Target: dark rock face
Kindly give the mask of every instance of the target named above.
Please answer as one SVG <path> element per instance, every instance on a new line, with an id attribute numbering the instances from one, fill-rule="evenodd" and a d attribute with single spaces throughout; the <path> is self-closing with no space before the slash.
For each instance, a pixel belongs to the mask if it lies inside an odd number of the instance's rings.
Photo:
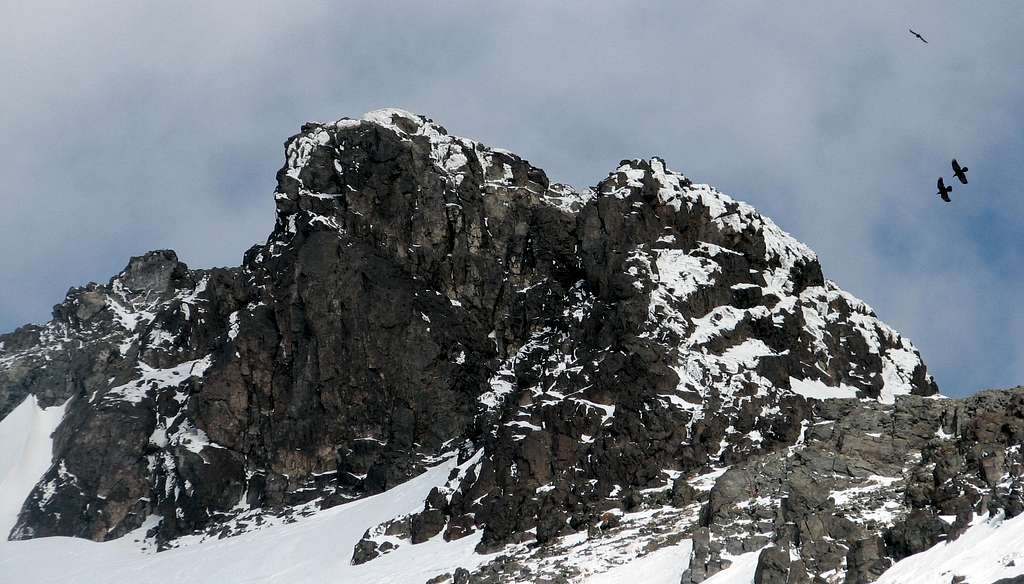
<path id="1" fill-rule="evenodd" d="M 61 535 L 110 540 L 145 525 L 164 546 L 189 533 L 231 534 L 241 518 L 311 510 L 392 488 L 447 455 L 458 455 L 460 467 L 425 500 L 422 511 L 373 527 L 350 554 L 356 564 L 439 536 L 449 541 L 477 534 L 479 551 L 556 549 L 560 538 L 573 533 L 610 534 L 631 525 L 633 511 L 659 509 L 651 546 L 692 538 L 695 553 L 683 582 L 698 582 L 726 567 L 734 554 L 760 552 L 757 582 L 807 582 L 825 572 L 845 573 L 848 582 L 870 582 L 895 560 L 957 534 L 977 507 L 1020 512 L 1020 488 L 1005 488 L 1007 474 L 1019 476 L 1024 407 L 1017 392 L 992 393 L 963 402 L 928 399 L 937 391 L 913 345 L 875 318 L 871 308 L 824 279 L 815 254 L 746 205 L 668 170 L 661 159 L 628 160 L 592 189 L 578 191 L 549 181 L 544 172 L 511 153 L 452 136 L 422 116 L 384 109 L 357 120 L 307 125 L 286 143 L 287 162 L 277 175 L 277 225 L 265 244 L 250 249 L 238 269 L 191 270 L 169 250 L 140 255 L 108 283 L 70 290 L 51 322 L 0 336 L 0 416 L 31 392 L 46 406 L 72 399 L 55 439 L 54 465 L 26 501 L 12 538 Z M 507 557 L 475 574 L 453 571 L 453 581 L 495 581 L 523 565 Z M 848 502 L 863 495 L 892 516 L 853 517 Z M 955 438 L 935 439 L 938 428 Z"/>
<path id="2" fill-rule="evenodd" d="M 778 550 L 790 550 L 789 578 L 793 578 L 793 564 L 800 562 L 802 578 L 831 574 L 845 582 L 867 583 L 876 579 L 895 561 L 960 535 L 976 513 L 1012 514 L 1021 499 L 1021 471 L 1020 444 L 1005 430 L 998 438 L 984 429 L 1013 428 L 1018 423 L 1023 389 L 999 392 L 985 392 L 961 401 L 908 396 L 898 399 L 894 405 L 850 400 L 825 400 L 813 404 L 798 445 L 734 465 L 716 481 L 705 504 L 703 521 L 708 527 L 709 546 L 704 561 L 715 566 L 715 548 L 736 554 L 742 544 L 771 531 L 774 546 L 763 551 L 757 567 L 766 577 L 779 578 L 784 571 Z M 986 460 L 999 460 L 997 485 L 986 478 Z M 706 575 L 692 567 L 689 582 L 700 582 Z M 976 429 L 980 427 L 987 440 L 979 440 Z"/>
<path id="3" fill-rule="evenodd" d="M 806 582 L 806 578 L 801 571 L 793 571 L 794 576 L 802 576 L 800 580 L 790 578 L 791 570 L 791 559 L 787 551 L 776 547 L 767 547 L 762 550 L 758 558 L 758 563 L 754 577 L 754 584 L 790 584 L 794 582 Z"/>

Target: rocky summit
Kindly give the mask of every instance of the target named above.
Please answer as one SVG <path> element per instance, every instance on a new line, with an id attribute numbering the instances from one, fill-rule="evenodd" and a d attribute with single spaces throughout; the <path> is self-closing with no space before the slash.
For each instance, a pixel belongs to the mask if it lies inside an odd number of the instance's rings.
<path id="1" fill-rule="evenodd" d="M 871 583 L 902 559 L 954 541 L 984 518 L 1008 521 L 1023 511 L 1021 443 L 1024 439 L 1024 390 L 992 391 L 962 400 L 943 399 L 913 344 L 878 319 L 870 307 L 825 278 L 815 254 L 751 207 L 669 169 L 663 159 L 627 160 L 591 189 L 566 187 L 511 152 L 452 135 L 426 117 L 391 109 L 329 123 L 309 123 L 286 142 L 286 163 L 277 175 L 275 228 L 265 243 L 247 251 L 240 268 L 192 270 L 169 249 L 136 256 L 110 282 L 71 289 L 48 323 L 0 335 L 0 417 L 30 399 L 43 408 L 66 404 L 52 437 L 52 462 L 24 500 L 8 537 L 14 541 L 63 535 L 103 542 L 131 536 L 164 553 L 315 516 L 449 468 L 412 506 L 361 526 L 359 541 L 338 542 L 334 552 L 355 575 L 416 546 L 472 544 L 429 578 L 429 583 L 584 582 L 649 558 L 675 558 L 679 584 L 713 581 L 772 583 Z M 990 557 L 991 564 L 1014 565 L 1011 557 Z"/>

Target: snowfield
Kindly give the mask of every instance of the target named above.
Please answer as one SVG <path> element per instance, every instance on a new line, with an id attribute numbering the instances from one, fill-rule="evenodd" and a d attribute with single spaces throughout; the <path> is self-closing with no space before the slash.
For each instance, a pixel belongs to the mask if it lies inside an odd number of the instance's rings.
<path id="1" fill-rule="evenodd" d="M 989 584 L 1005 578 L 1012 578 L 1024 575 L 1024 514 L 1005 521 L 1001 513 L 994 516 L 977 516 L 966 532 L 954 541 L 937 545 L 930 549 L 902 560 L 894 565 L 877 580 L 876 584 L 914 584 L 941 583 L 953 581 L 954 576 L 965 576 L 965 584 Z"/>
<path id="2" fill-rule="evenodd" d="M 35 396 L 30 396 L 0 422 L 0 532 L 5 540 L 16 522 L 18 514 L 24 501 L 51 464 L 52 458 L 52 444 L 50 436 L 64 416 L 64 406 L 43 409 L 39 407 Z M 0 572 L 0 576 L 6 576 L 6 572 Z"/>
<path id="3" fill-rule="evenodd" d="M 684 540 L 679 544 L 662 548 L 632 561 L 615 567 L 603 573 L 592 576 L 583 581 L 586 584 L 679 584 L 683 573 L 689 563 L 692 550 L 692 540 Z"/>
<path id="4" fill-rule="evenodd" d="M 753 584 L 758 558 L 760 553 L 758 550 L 732 557 L 733 564 L 728 568 L 715 574 L 711 577 L 704 581 L 707 584 Z"/>
<path id="5" fill-rule="evenodd" d="M 452 458 L 388 492 L 329 509 L 291 524 L 281 525 L 231 538 L 154 553 L 145 550 L 141 541 L 144 529 L 104 544 L 75 538 L 55 537 L 0 543 L 0 581 L 21 584 L 173 584 L 282 583 L 296 584 L 345 583 L 392 584 L 420 583 L 461 566 L 471 570 L 493 558 L 472 553 L 480 533 L 448 544 L 440 536 L 417 546 L 407 545 L 360 566 L 350 565 L 353 547 L 367 528 L 397 516 L 422 509 L 424 500 L 434 486 L 443 484 L 456 464 Z M 63 407 L 40 409 L 31 396 L 0 423 L 0 470 L 4 477 L 0 487 L 0 524 L 5 528 L 4 540 L 15 521 L 23 500 L 51 463 L 51 434 L 63 415 Z"/>

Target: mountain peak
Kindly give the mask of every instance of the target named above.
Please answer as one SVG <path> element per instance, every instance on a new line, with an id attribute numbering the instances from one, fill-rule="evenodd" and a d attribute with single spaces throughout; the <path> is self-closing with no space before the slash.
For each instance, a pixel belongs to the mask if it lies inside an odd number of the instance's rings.
<path id="1" fill-rule="evenodd" d="M 811 489 L 780 470 L 796 463 L 817 481 L 852 489 L 865 475 L 902 472 L 902 464 L 863 446 L 845 479 L 818 458 L 831 446 L 818 423 L 889 424 L 911 406 L 930 421 L 913 431 L 920 448 L 948 413 L 916 347 L 878 319 L 869 306 L 824 277 L 817 255 L 752 207 L 670 169 L 662 158 L 625 160 L 590 190 L 558 184 L 518 155 L 453 135 L 424 116 L 390 108 L 328 123 L 309 123 L 287 141 L 275 192 L 277 222 L 266 243 L 248 251 L 240 268 L 192 271 L 168 250 L 137 257 L 107 285 L 93 285 L 69 295 L 50 322 L 0 337 L 0 404 L 10 409 L 30 393 L 45 407 L 71 400 L 55 437 L 54 463 L 29 495 L 13 533 L 18 539 L 63 534 L 105 541 L 145 527 L 144 538 L 163 548 L 247 529 L 255 522 L 306 514 L 390 490 L 444 461 L 451 469 L 409 513 L 367 526 L 350 551 L 357 566 L 426 541 L 469 541 L 479 553 L 554 554 L 569 538 L 591 533 L 596 546 L 612 545 L 622 521 L 640 530 L 650 545 L 671 544 L 673 529 L 694 540 L 689 583 L 713 574 L 739 551 L 699 537 L 740 530 L 728 520 L 758 460 L 774 468 L 764 476 L 795 491 Z M 816 491 L 787 508 L 793 516 L 824 505 Z M 820 533 L 786 539 L 794 554 L 816 554 L 800 540 Z M 852 526 L 835 524 L 829 542 L 853 536 Z M 753 531 L 739 538 L 755 551 L 766 545 Z M 839 564 L 813 559 L 815 569 L 840 570 Z"/>

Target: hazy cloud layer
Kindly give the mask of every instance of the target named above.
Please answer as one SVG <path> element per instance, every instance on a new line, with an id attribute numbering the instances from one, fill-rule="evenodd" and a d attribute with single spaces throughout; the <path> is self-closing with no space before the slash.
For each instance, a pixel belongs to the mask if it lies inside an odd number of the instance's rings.
<path id="1" fill-rule="evenodd" d="M 1024 12 L 1015 1 L 975 3 L 919 2 L 895 8 L 889 2 L 841 3 L 537 3 L 280 3 L 204 2 L 12 4 L 0 25 L 0 173 L 0 274 L 0 331 L 46 318 L 67 287 L 110 277 L 135 253 L 169 247 L 193 266 L 237 265 L 245 248 L 264 239 L 272 226 L 274 174 L 283 162 L 282 141 L 307 120 L 354 116 L 378 107 L 397 106 L 427 114 L 457 133 L 512 149 L 565 183 L 594 185 L 624 157 L 663 155 L 672 167 L 754 204 L 820 253 L 827 275 L 872 304 L 882 318 L 911 337 L 922 350 L 944 392 L 954 395 L 1024 382 L 1024 314 L 1017 301 L 1024 239 L 1021 164 L 1024 148 L 1024 51 L 1020 51 Z M 938 202 L 933 185 L 955 155 L 972 169 L 970 186 L 954 185 L 952 206 Z M 908 35 L 909 25 L 930 39 L 925 46 Z"/>

